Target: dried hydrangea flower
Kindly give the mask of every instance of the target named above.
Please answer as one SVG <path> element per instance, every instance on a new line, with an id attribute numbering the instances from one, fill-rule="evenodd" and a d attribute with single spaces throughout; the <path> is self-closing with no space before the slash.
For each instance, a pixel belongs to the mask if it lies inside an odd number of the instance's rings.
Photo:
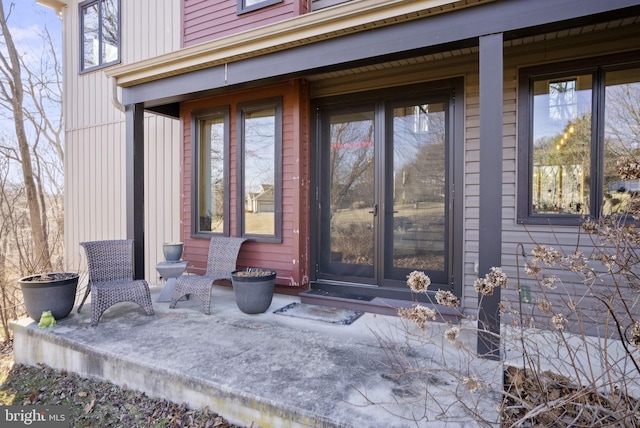
<path id="1" fill-rule="evenodd" d="M 556 283 L 557 283 L 561 282 L 559 278 L 558 277 L 554 275 L 549 275 L 551 276 L 545 276 L 541 281 L 541 285 L 546 288 L 552 290 L 556 289 L 557 288 Z"/>
<path id="2" fill-rule="evenodd" d="M 508 282 L 508 276 L 503 272 L 501 267 L 492 267 L 489 272 L 486 276 L 488 281 L 495 285 L 497 287 L 506 287 Z"/>
<path id="3" fill-rule="evenodd" d="M 588 217 L 581 225 L 582 230 L 589 234 L 598 234 L 599 230 L 599 224 Z"/>
<path id="4" fill-rule="evenodd" d="M 550 314 L 552 310 L 552 305 L 548 300 L 544 299 L 538 299 L 537 302 L 539 310 L 546 315 Z"/>
<path id="5" fill-rule="evenodd" d="M 607 267 L 609 271 L 613 271 L 617 264 L 617 259 L 616 255 L 612 255 L 607 253 L 603 253 L 600 258 L 600 261 Z"/>
<path id="6" fill-rule="evenodd" d="M 454 326 L 445 331 L 444 335 L 446 339 L 450 342 L 455 344 L 459 336 L 460 332 L 460 328 L 456 326 Z"/>
<path id="7" fill-rule="evenodd" d="M 422 292 L 426 292 L 428 287 L 431 282 L 430 278 L 423 272 L 419 271 L 412 271 L 407 277 L 407 283 L 412 291 L 417 293 Z"/>
<path id="8" fill-rule="evenodd" d="M 625 241 L 632 245 L 636 246 L 640 245 L 640 230 L 636 229 L 634 225 L 630 225 L 625 228 Z"/>
<path id="9" fill-rule="evenodd" d="M 495 286 L 487 281 L 486 278 L 479 278 L 475 280 L 474 285 L 476 292 L 485 296 L 492 296 L 494 291 Z"/>
<path id="10" fill-rule="evenodd" d="M 564 315 L 560 313 L 561 314 L 557 314 L 552 317 L 552 322 L 554 326 L 557 330 L 562 331 L 566 328 L 567 321 L 564 317 Z"/>
<path id="11" fill-rule="evenodd" d="M 544 245 L 537 245 L 533 248 L 532 253 L 535 260 L 542 260 L 546 265 L 551 266 L 555 265 L 561 258 L 561 253 L 557 250 L 552 247 L 548 247 L 548 248 Z"/>
<path id="12" fill-rule="evenodd" d="M 569 256 L 565 257 L 564 262 L 569 268 L 573 272 L 582 272 L 587 269 L 587 259 L 581 251 L 576 251 Z"/>
<path id="13" fill-rule="evenodd" d="M 537 264 L 537 262 L 533 262 L 529 263 L 528 261 L 525 265 L 525 274 L 531 277 L 536 277 L 541 270 L 541 269 Z"/>
<path id="14" fill-rule="evenodd" d="M 474 392 L 481 388 L 481 384 L 480 380 L 475 377 L 468 377 L 464 376 L 462 380 L 463 385 L 464 385 L 468 388 L 470 392 Z"/>
<path id="15" fill-rule="evenodd" d="M 507 310 L 507 306 L 502 302 L 499 302 L 498 304 L 498 308 L 499 312 L 501 315 L 505 314 Z"/>
<path id="16" fill-rule="evenodd" d="M 438 290 L 435 296 L 437 303 L 449 307 L 459 307 L 459 301 L 457 297 L 450 291 Z"/>
<path id="17" fill-rule="evenodd" d="M 636 321 L 633 328 L 631 336 L 631 344 L 633 344 L 639 351 L 640 349 L 640 322 Z"/>
<path id="18" fill-rule="evenodd" d="M 414 303 L 413 307 L 409 308 L 398 308 L 398 314 L 401 318 L 406 319 L 415 323 L 421 330 L 425 330 L 425 326 L 427 321 L 436 319 L 436 313 L 433 309 Z"/>
<path id="19" fill-rule="evenodd" d="M 494 289 L 497 287 L 505 287 L 508 282 L 508 277 L 504 273 L 500 267 L 492 267 L 489 273 L 483 278 L 479 278 L 474 282 L 474 286 L 476 290 L 476 292 L 485 296 L 489 296 L 493 295 Z"/>

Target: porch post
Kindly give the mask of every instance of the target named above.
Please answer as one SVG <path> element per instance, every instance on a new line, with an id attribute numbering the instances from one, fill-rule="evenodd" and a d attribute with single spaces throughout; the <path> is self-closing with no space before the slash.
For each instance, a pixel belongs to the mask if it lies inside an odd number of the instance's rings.
<path id="1" fill-rule="evenodd" d="M 144 110 L 140 104 L 129 104 L 125 106 L 126 132 L 126 238 L 134 240 L 134 279 L 144 279 L 145 266 L 144 249 L 144 128 L 143 124 Z"/>
<path id="2" fill-rule="evenodd" d="M 490 271 L 491 267 L 501 267 L 501 230 L 502 208 L 503 112 L 503 34 L 499 33 L 479 37 L 480 138 L 479 205 L 479 276 L 482 277 Z M 493 296 L 479 296 L 479 311 L 477 349 L 478 355 L 491 359 L 500 359 L 500 316 L 499 312 L 500 288 L 495 288 Z"/>

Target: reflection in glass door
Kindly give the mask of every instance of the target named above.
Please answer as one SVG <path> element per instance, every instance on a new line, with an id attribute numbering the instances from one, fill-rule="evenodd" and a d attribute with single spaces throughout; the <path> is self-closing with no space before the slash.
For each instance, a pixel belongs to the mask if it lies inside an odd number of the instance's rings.
<path id="1" fill-rule="evenodd" d="M 387 209 L 385 213 L 385 278 L 403 280 L 410 271 L 419 270 L 427 272 L 433 281 L 446 284 L 448 228 L 447 201 L 447 117 L 444 102 L 429 102 L 421 101 L 389 104 L 387 109 L 388 123 L 387 153 L 392 156 L 392 168 L 386 168 L 385 197 Z"/>
<path id="2" fill-rule="evenodd" d="M 323 243 L 322 264 L 327 272 L 336 275 L 372 278 L 374 262 L 374 203 L 375 199 L 374 178 L 375 169 L 374 142 L 374 112 L 372 108 L 359 110 L 355 109 L 345 112 L 337 112 L 328 117 L 328 143 L 323 148 L 326 170 L 322 174 L 323 189 L 322 214 L 322 238 Z"/>
<path id="3" fill-rule="evenodd" d="M 321 116 L 321 161 L 319 173 L 319 197 L 320 217 L 318 278 L 390 287 L 406 287 L 406 275 L 415 269 L 428 273 L 433 282 L 444 285 L 449 284 L 449 155 L 449 93 L 445 97 L 432 95 L 364 105 L 325 109 Z"/>

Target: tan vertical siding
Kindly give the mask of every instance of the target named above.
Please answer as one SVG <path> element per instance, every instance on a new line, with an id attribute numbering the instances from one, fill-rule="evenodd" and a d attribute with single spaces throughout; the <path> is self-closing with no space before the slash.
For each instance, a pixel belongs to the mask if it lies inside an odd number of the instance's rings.
<path id="1" fill-rule="evenodd" d="M 102 70 L 79 74 L 79 39 L 78 0 L 70 0 L 63 12 L 64 91 L 65 141 L 65 262 L 69 269 L 83 269 L 84 258 L 78 243 L 87 240 L 125 238 L 126 232 L 125 120 L 124 113 L 112 104 L 112 86 Z M 145 277 L 154 283 L 158 279 L 154 265 L 162 259 L 161 242 L 180 239 L 179 201 L 180 159 L 179 121 L 152 115 L 145 115 L 145 149 L 147 156 L 145 163 L 145 224 L 146 254 Z M 137 0 L 121 2 L 122 29 L 121 58 L 123 64 L 140 60 L 178 49 L 180 45 L 180 3 L 173 0 Z"/>
<path id="2" fill-rule="evenodd" d="M 183 5 L 184 24 L 183 35 L 183 45 L 186 47 L 225 36 L 283 20 L 294 16 L 305 11 L 299 4 L 302 0 L 284 0 L 280 3 L 265 8 L 237 16 L 237 0 L 226 0 L 214 2 L 198 0 L 184 0 Z"/>

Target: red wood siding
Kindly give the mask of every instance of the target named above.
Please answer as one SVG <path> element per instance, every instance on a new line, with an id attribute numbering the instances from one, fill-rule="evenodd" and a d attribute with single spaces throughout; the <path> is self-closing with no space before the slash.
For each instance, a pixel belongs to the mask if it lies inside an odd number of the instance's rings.
<path id="1" fill-rule="evenodd" d="M 239 255 L 238 267 L 271 267 L 278 271 L 277 284 L 308 287 L 309 275 L 310 170 L 309 149 L 310 107 L 308 83 L 299 79 L 281 84 L 209 97 L 183 103 L 181 107 L 181 118 L 184 138 L 182 187 L 183 199 L 181 214 L 184 249 L 184 259 L 189 261 L 190 271 L 200 273 L 205 269 L 209 240 L 200 238 L 192 238 L 192 188 L 192 111 L 225 106 L 230 108 L 230 233 L 235 237 L 237 228 L 236 213 L 236 137 L 237 133 L 236 106 L 240 103 L 274 97 L 282 97 L 283 101 L 283 232 L 282 243 L 277 244 L 269 243 L 249 242 L 244 244 Z"/>
<path id="2" fill-rule="evenodd" d="M 196 44 L 283 20 L 308 12 L 309 8 L 308 0 L 284 0 L 280 3 L 237 16 L 237 0 L 183 0 L 182 17 L 183 26 L 182 43 L 183 47 L 191 46 Z"/>

